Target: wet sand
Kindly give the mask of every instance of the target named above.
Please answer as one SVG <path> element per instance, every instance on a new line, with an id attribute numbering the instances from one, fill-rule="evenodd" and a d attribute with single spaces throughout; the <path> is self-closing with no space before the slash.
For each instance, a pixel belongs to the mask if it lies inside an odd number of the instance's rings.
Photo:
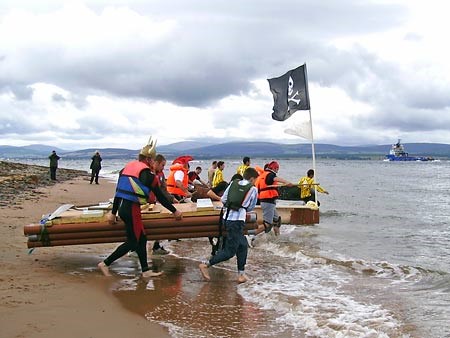
<path id="1" fill-rule="evenodd" d="M 99 185 L 90 185 L 86 173 L 69 170 L 58 169 L 57 176 L 58 182 L 48 181 L 48 168 L 36 166 L 27 166 L 0 162 L 0 253 L 2 261 L 0 273 L 0 338 L 23 337 L 78 337 L 107 338 L 120 337 L 169 337 L 168 331 L 159 325 L 147 320 L 136 312 L 128 311 L 110 291 L 117 278 L 106 278 L 97 271 L 96 264 L 115 248 L 117 244 L 108 244 L 41 248 L 37 248 L 29 255 L 22 226 L 31 223 L 37 223 L 43 214 L 51 212 L 64 203 L 79 205 L 96 203 L 107 200 L 113 196 L 115 185 L 101 179 Z"/>

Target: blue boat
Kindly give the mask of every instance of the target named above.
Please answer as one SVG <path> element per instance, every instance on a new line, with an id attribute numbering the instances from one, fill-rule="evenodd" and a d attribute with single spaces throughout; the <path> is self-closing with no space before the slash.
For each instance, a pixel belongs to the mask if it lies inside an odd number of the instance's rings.
<path id="1" fill-rule="evenodd" d="M 399 138 L 397 144 L 393 144 L 389 153 L 385 158 L 385 161 L 433 161 L 435 160 L 431 157 L 415 156 L 410 156 L 405 150 L 404 146 L 401 143 Z"/>

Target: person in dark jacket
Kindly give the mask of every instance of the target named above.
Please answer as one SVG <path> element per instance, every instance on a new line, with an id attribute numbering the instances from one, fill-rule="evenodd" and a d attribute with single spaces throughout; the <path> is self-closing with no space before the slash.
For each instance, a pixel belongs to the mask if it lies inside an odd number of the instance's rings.
<path id="1" fill-rule="evenodd" d="M 49 155 L 50 165 L 49 163 L 50 171 L 50 176 L 51 180 L 56 180 L 56 172 L 58 165 L 58 160 L 61 158 L 57 155 L 55 150 L 53 150 L 51 154 Z"/>
<path id="2" fill-rule="evenodd" d="M 96 151 L 94 155 L 93 155 L 91 159 L 92 161 L 90 167 L 91 171 L 91 175 L 90 184 L 92 184 L 95 178 L 95 184 L 98 184 L 99 173 L 101 169 L 101 165 L 102 159 L 100 155 L 99 151 Z"/>

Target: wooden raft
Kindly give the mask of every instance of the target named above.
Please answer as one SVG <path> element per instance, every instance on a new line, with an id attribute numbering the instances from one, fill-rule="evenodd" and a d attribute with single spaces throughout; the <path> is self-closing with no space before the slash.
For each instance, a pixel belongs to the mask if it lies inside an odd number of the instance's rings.
<path id="1" fill-rule="evenodd" d="M 281 218 L 282 224 L 303 225 L 313 225 L 319 223 L 319 209 L 313 209 L 306 205 L 301 201 L 277 200 L 277 205 L 276 209 L 278 213 Z M 257 215 L 258 223 L 262 223 L 263 220 L 261 207 L 256 205 L 255 211 Z"/>
<path id="2" fill-rule="evenodd" d="M 24 234 L 28 237 L 27 244 L 28 248 L 56 246 L 122 242 L 126 239 L 124 223 L 120 220 L 114 225 L 109 224 L 106 217 L 109 207 L 100 206 L 88 206 L 69 209 L 50 221 L 45 221 L 40 224 L 30 224 L 24 226 Z M 210 237 L 219 237 L 219 225 L 220 207 L 218 210 L 209 200 L 196 203 L 176 204 L 177 209 L 183 212 L 183 219 L 177 221 L 167 209 L 158 204 L 143 207 L 141 212 L 147 240 L 157 240 L 191 238 Z M 255 212 L 249 212 L 247 217 L 245 230 L 257 228 L 257 217 Z"/>
<path id="3" fill-rule="evenodd" d="M 300 192 L 299 187 L 295 186 L 296 187 L 279 187 L 280 198 L 277 201 L 277 211 L 282 220 L 282 224 L 303 225 L 313 225 L 319 223 L 319 209 L 313 209 L 308 206 L 302 201 L 300 199 Z M 208 189 L 199 185 L 195 185 L 195 192 L 193 196 L 193 200 L 197 198 L 207 198 L 207 194 Z M 262 224 L 263 220 L 261 208 L 258 204 L 255 209 L 257 215 L 258 223 Z M 215 207 L 220 209 L 222 204 L 218 201 L 213 201 Z"/>
<path id="4" fill-rule="evenodd" d="M 301 225 L 313 225 L 319 223 L 319 209 L 313 209 L 306 205 L 301 201 L 291 200 L 277 200 L 277 206 L 276 208 L 277 212 L 281 218 L 282 224 Z M 257 205 L 254 210 L 257 216 L 257 223 L 262 225 L 263 221 L 262 210 L 260 205 Z M 215 207 L 220 209 L 223 203 L 215 201 L 213 203 Z"/>

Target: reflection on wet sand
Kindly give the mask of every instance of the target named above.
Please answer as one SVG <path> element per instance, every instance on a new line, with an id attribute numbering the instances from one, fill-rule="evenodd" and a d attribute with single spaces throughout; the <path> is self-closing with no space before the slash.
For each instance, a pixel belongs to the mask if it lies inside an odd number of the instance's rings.
<path id="1" fill-rule="evenodd" d="M 159 259 L 154 259 L 153 263 L 159 269 L 163 267 L 165 274 L 160 277 L 149 280 L 139 279 L 123 279 L 117 282 L 112 288 L 112 292 L 126 308 L 143 316 L 150 320 L 159 322 L 169 327 L 171 335 L 178 337 L 237 337 L 253 337 L 257 335 L 265 336 L 273 332 L 275 322 L 269 313 L 257 308 L 255 304 L 244 300 L 238 293 L 238 286 L 235 281 L 235 275 L 229 271 L 221 269 L 211 269 L 214 281 L 204 282 L 197 268 L 198 263 L 191 261 L 170 256 Z M 292 334 L 285 332 L 285 338 Z"/>

